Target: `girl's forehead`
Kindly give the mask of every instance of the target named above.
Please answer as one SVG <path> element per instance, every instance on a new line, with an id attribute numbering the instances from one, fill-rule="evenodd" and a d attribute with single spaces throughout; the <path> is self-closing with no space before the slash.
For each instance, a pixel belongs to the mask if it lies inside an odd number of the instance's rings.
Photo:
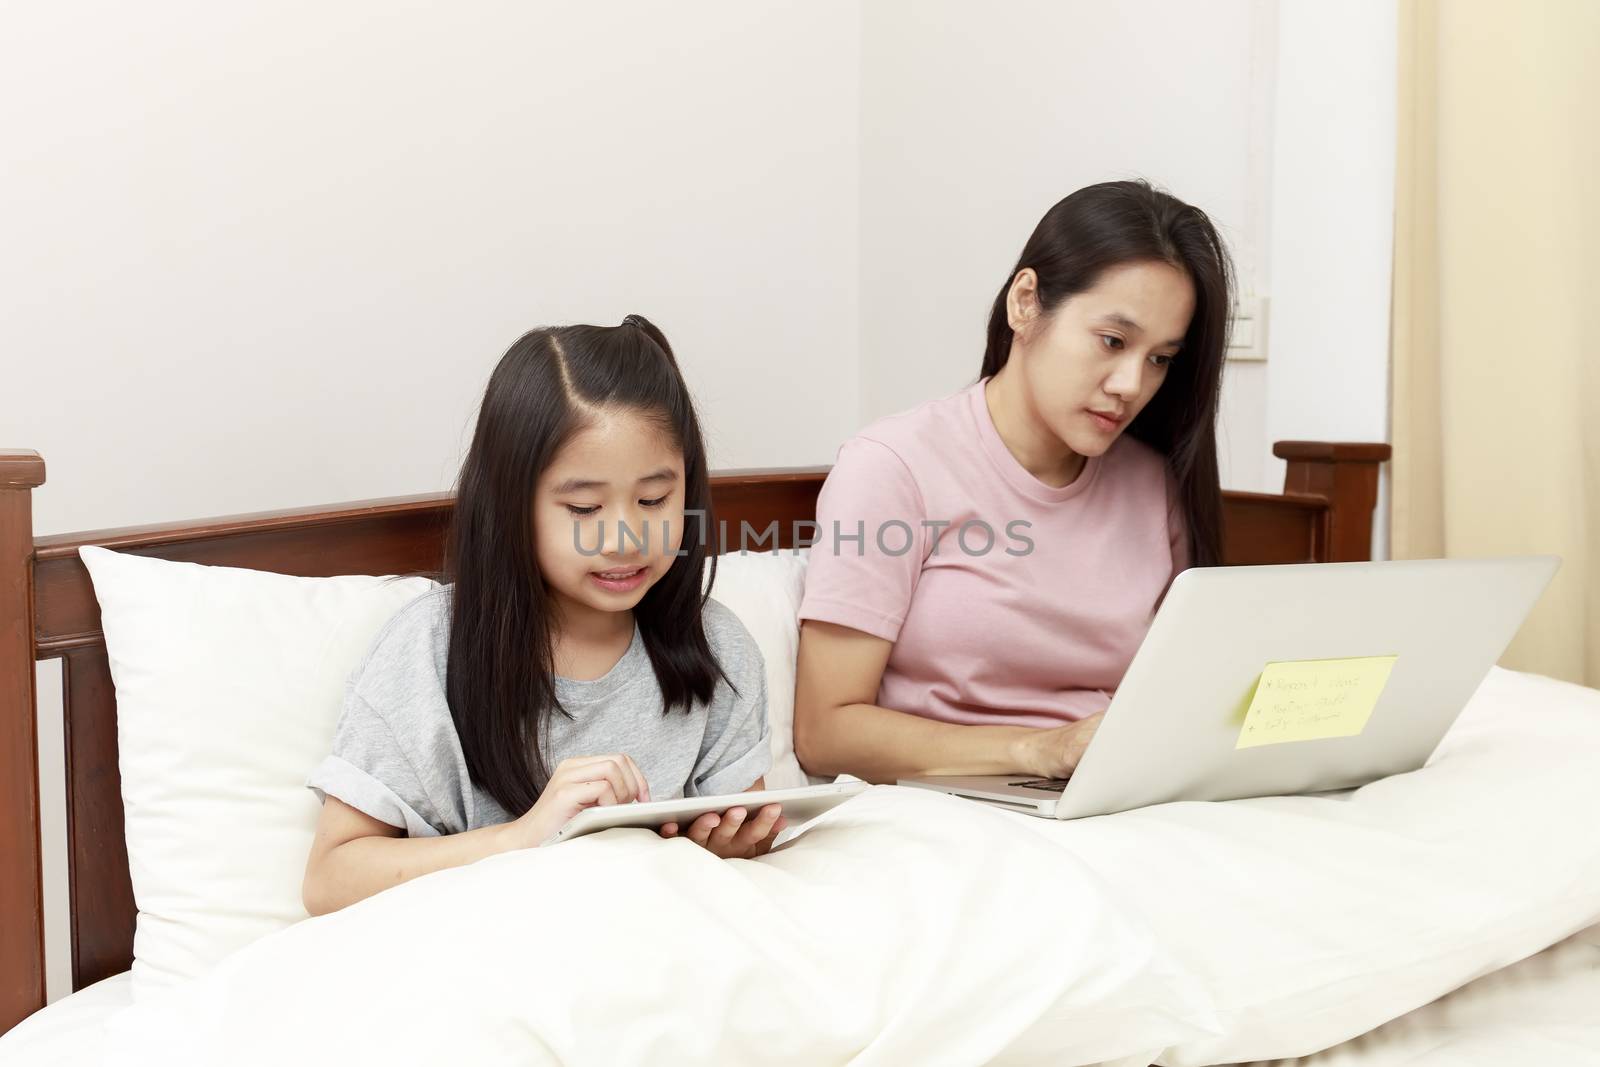
<path id="1" fill-rule="evenodd" d="M 683 465 L 681 450 L 671 430 L 659 420 L 632 410 L 596 411 L 567 441 L 553 460 L 543 480 L 552 484 L 575 477 L 628 484 L 666 467 L 681 473 Z"/>

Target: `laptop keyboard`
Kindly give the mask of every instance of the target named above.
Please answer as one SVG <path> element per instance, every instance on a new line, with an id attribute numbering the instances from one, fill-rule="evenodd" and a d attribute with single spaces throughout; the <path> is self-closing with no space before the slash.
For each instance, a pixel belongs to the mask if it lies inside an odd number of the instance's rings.
<path id="1" fill-rule="evenodd" d="M 1008 786 L 1037 789 L 1045 791 L 1058 792 L 1062 791 L 1068 782 L 1070 778 L 1041 778 L 1008 782 Z"/>

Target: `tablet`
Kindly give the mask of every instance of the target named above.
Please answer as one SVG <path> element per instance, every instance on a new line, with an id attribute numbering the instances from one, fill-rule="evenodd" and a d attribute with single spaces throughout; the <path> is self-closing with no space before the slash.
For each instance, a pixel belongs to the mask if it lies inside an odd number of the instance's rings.
<path id="1" fill-rule="evenodd" d="M 657 829 L 668 822 L 677 822 L 682 833 L 699 816 L 708 812 L 722 813 L 733 807 L 744 807 L 751 816 L 763 806 L 779 803 L 788 822 L 784 832 L 810 820 L 865 790 L 869 782 L 851 781 L 823 785 L 773 790 L 761 790 L 721 796 L 693 797 L 592 807 L 582 810 L 544 844 L 552 844 L 608 829 L 622 827 Z"/>

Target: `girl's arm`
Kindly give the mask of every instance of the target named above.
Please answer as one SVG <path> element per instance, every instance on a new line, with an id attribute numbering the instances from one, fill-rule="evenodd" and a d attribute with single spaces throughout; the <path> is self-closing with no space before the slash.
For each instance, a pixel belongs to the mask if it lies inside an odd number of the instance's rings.
<path id="1" fill-rule="evenodd" d="M 405 831 L 374 818 L 330 795 L 324 800 L 302 887 L 303 904 L 312 916 L 332 912 L 398 884 L 440 869 L 465 865 L 508 849 L 507 824 L 436 837 L 406 838 Z"/>
<path id="2" fill-rule="evenodd" d="M 1049 778 L 1069 773 L 1098 724 L 1099 714 L 1059 728 L 1042 729 L 1007 725 L 988 726 L 949 724 L 873 704 L 893 645 L 890 641 L 840 625 L 808 619 L 802 623 L 797 664 L 797 687 L 794 711 L 794 746 L 801 765 L 811 774 L 826 776 L 848 773 L 874 783 L 893 783 L 902 777 L 1024 773 Z"/>
<path id="3" fill-rule="evenodd" d="M 434 871 L 468 864 L 501 852 L 541 845 L 583 808 L 649 799 L 648 783 L 632 759 L 625 754 L 573 757 L 559 763 L 533 806 L 520 817 L 508 823 L 434 837 L 406 837 L 403 830 L 370 816 L 329 794 L 324 800 L 302 886 L 303 904 L 312 916 L 334 911 L 391 887 Z"/>

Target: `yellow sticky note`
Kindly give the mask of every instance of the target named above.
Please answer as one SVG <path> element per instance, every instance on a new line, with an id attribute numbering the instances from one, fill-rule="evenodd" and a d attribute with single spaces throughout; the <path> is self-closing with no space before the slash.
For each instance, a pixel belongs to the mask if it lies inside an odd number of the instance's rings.
<path id="1" fill-rule="evenodd" d="M 1267 663 L 1258 683 L 1235 745 L 1237 749 L 1287 742 L 1354 736 L 1362 733 L 1395 664 L 1397 656 L 1368 657 Z"/>

